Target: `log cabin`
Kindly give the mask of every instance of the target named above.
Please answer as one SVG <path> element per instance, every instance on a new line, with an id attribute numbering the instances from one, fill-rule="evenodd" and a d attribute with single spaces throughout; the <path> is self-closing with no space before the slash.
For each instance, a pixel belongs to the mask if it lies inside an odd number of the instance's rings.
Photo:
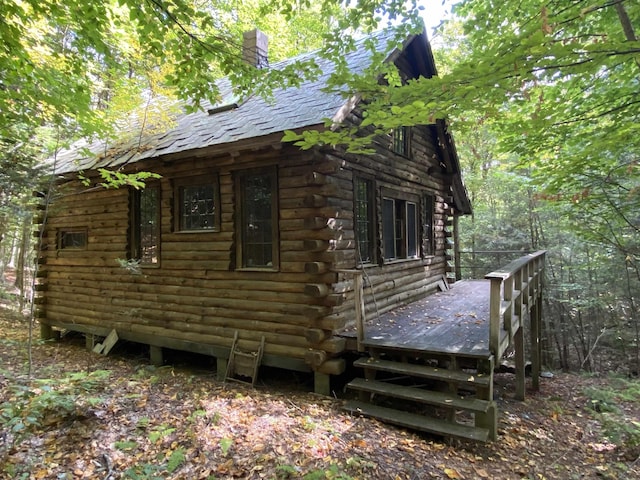
<path id="1" fill-rule="evenodd" d="M 445 122 L 398 128 L 375 138 L 372 154 L 348 154 L 341 147 L 320 146 L 306 151 L 282 141 L 283 131 L 322 128 L 327 117 L 341 125 L 358 125 L 362 119 L 358 102 L 321 90 L 331 67 L 319 61 L 323 72 L 317 80 L 304 82 L 299 88 L 276 89 L 270 101 L 255 96 L 237 102 L 225 81 L 221 81 L 221 101 L 195 113 L 178 112 L 168 130 L 124 136 L 112 143 L 88 140 L 58 154 L 54 161 L 57 189 L 40 228 L 37 312 L 43 339 L 67 330 L 85 333 L 89 345 L 115 331 L 118 338 L 149 345 L 152 361 L 162 362 L 162 348 L 191 351 L 216 357 L 220 377 L 226 377 L 231 351 L 256 352 L 262 348 L 261 364 L 299 371 L 314 372 L 316 390 L 328 394 L 330 377 L 346 370 L 345 353 L 353 348 L 341 332 L 357 326 L 367 316 L 384 313 L 424 297 L 454 281 L 455 218 L 471 211 L 452 137 Z M 411 36 L 388 56 L 406 79 L 436 76 L 435 62 L 425 32 Z M 125 172 L 153 172 L 162 176 L 141 188 L 102 189 L 97 171 L 101 168 Z M 245 34 L 246 52 L 254 52 L 254 64 L 265 64 L 267 42 L 260 32 Z M 364 48 L 357 48 L 345 58 L 351 69 L 363 70 L 371 58 Z M 383 48 L 390 37 L 388 30 L 371 36 Z"/>

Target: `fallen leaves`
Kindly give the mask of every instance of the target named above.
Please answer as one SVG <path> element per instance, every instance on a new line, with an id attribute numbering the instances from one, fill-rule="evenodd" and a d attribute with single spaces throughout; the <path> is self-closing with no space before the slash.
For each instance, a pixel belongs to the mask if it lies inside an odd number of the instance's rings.
<path id="1" fill-rule="evenodd" d="M 448 479 L 458 480 L 463 479 L 463 478 L 457 470 L 450 468 L 444 468 L 444 472 Z"/>
<path id="2" fill-rule="evenodd" d="M 584 403 L 578 394 L 569 395 L 563 390 L 575 386 L 576 378 L 561 374 L 543 384 L 543 391 L 526 402 L 515 402 L 507 395 L 498 403 L 501 411 L 499 441 L 491 444 L 452 444 L 342 412 L 338 400 L 319 397 L 265 377 L 265 387 L 254 390 L 243 386 L 224 386 L 213 378 L 213 373 L 169 368 L 154 368 L 131 358 L 99 357 L 84 352 L 83 343 L 38 344 L 33 350 L 37 376 L 104 369 L 113 372 L 97 404 L 83 400 L 73 416 L 62 417 L 52 414 L 28 437 L 10 449 L 0 436 L 0 477 L 55 478 L 192 478 L 291 479 L 295 478 L 350 479 L 387 478 L 401 480 L 424 478 L 461 480 L 534 478 L 538 480 L 558 480 L 581 475 L 585 478 L 632 478 L 634 473 L 622 470 L 615 445 L 604 440 L 588 412 L 573 407 Z M 21 350 L 3 342 L 0 334 L 0 361 L 4 370 L 21 368 Z M 0 405 L 9 399 L 8 378 L 0 369 Z M 19 329 L 5 328 L 0 318 L 2 335 L 22 334 Z M 556 403 L 563 398 L 569 399 L 570 407 Z"/>

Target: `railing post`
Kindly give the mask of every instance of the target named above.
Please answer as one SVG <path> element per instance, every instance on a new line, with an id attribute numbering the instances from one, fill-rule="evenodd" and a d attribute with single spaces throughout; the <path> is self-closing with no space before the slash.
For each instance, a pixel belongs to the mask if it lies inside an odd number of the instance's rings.
<path id="1" fill-rule="evenodd" d="M 515 358 L 516 380 L 515 385 L 516 387 L 515 398 L 521 401 L 525 399 L 525 384 L 526 378 L 525 373 L 525 350 L 524 331 L 524 327 L 520 326 L 516 331 L 513 340 L 514 342 Z"/>
<path id="2" fill-rule="evenodd" d="M 511 276 L 503 279 L 503 295 L 505 306 L 503 314 L 503 328 L 508 331 L 510 342 L 513 337 L 513 323 L 512 323 L 514 311 L 514 278 Z"/>
<path id="3" fill-rule="evenodd" d="M 365 352 L 364 344 L 365 332 L 365 316 L 364 293 L 363 271 L 358 269 L 337 269 L 333 271 L 335 272 L 354 276 L 353 277 L 354 307 L 357 347 L 358 352 Z"/>
<path id="4" fill-rule="evenodd" d="M 530 311 L 530 320 L 531 366 L 532 386 L 534 390 L 539 390 L 539 379 L 541 367 L 540 342 L 540 333 L 541 335 L 539 311 L 540 306 L 538 302 L 538 297 L 534 298 L 532 307 Z"/>
<path id="5" fill-rule="evenodd" d="M 499 359 L 502 352 L 499 352 L 500 336 L 500 326 L 501 288 L 502 280 L 499 278 L 490 278 L 490 297 L 489 301 L 490 305 L 489 324 L 490 322 L 489 349 L 496 359 Z"/>
<path id="6" fill-rule="evenodd" d="M 364 340 L 364 320 L 365 314 L 363 288 L 363 277 L 362 272 L 354 273 L 354 283 L 353 281 L 354 289 L 355 315 L 357 334 L 357 348 L 358 352 L 363 352 L 364 348 L 363 344 Z"/>

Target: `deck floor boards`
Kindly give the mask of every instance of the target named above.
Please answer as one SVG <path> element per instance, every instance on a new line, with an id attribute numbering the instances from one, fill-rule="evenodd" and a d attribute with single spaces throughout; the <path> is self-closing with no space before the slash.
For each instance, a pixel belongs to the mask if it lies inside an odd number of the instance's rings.
<path id="1" fill-rule="evenodd" d="M 465 280 L 453 284 L 449 290 L 436 293 L 420 300 L 380 315 L 369 314 L 365 326 L 364 344 L 368 347 L 381 347 L 407 351 L 452 354 L 473 357 L 489 357 L 489 302 L 490 282 L 486 280 Z M 355 338 L 356 334 L 355 329 L 342 332 L 343 336 Z M 368 297 L 365 291 L 365 301 L 372 301 Z"/>

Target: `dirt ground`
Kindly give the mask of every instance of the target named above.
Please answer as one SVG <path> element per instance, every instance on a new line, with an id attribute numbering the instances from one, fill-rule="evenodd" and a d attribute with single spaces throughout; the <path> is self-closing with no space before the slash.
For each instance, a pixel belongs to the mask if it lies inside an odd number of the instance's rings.
<path id="1" fill-rule="evenodd" d="M 342 400 L 309 393 L 311 378 L 289 372 L 265 370 L 256 389 L 240 384 L 223 384 L 215 379 L 215 365 L 204 357 L 169 357 L 172 364 L 158 368 L 149 365 L 141 346 L 121 344 L 107 358 L 84 350 L 84 339 L 71 335 L 58 342 L 35 342 L 32 351 L 32 381 L 26 377 L 28 323 L 5 304 L 0 306 L 0 478 L 61 479 L 139 479 L 164 478 L 187 479 L 472 479 L 640 479 L 640 449 L 604 436 L 601 415 L 584 389 L 610 389 L 609 378 L 555 373 L 553 378 L 542 378 L 540 392 L 529 392 L 525 402 L 513 400 L 513 376 L 501 373 L 497 381 L 500 414 L 499 441 L 488 444 L 451 442 L 382 424 L 375 420 L 350 415 L 341 410 Z M 624 421 L 640 421 L 640 400 L 621 403 Z"/>

